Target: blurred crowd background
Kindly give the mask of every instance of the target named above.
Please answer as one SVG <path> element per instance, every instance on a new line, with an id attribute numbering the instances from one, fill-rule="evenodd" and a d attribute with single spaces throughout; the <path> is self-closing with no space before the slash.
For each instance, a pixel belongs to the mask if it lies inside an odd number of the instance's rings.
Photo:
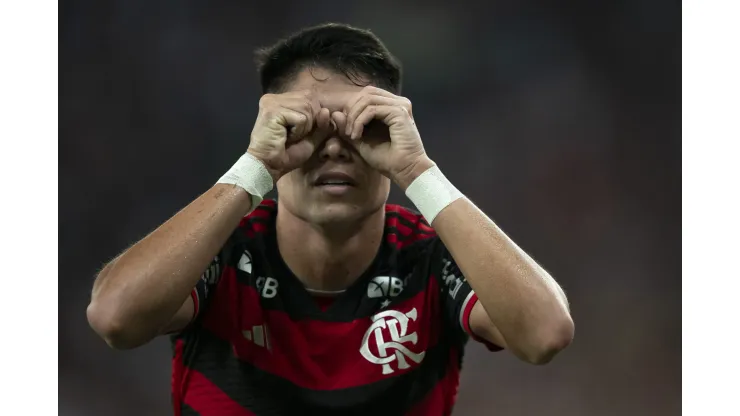
<path id="1" fill-rule="evenodd" d="M 456 415 L 676 415 L 680 413 L 680 289 L 680 139 L 680 3 L 666 0 L 563 1 L 405 1 L 377 0 L 370 2 L 285 0 L 277 2 L 246 0 L 73 0 L 60 2 L 59 65 L 60 142 L 59 407 L 61 415 L 170 415 L 170 348 L 167 338 L 129 352 L 111 351 L 89 328 L 84 315 L 94 275 L 101 266 L 211 186 L 247 147 L 260 95 L 252 51 L 307 25 L 336 21 L 372 29 L 405 64 L 404 96 L 410 97 L 426 148 L 451 180 L 556 277 L 569 294 L 577 330 L 574 344 L 546 367 L 527 366 L 506 353 L 488 354 L 480 346 L 470 344 Z M 396 189 L 391 200 L 407 203 Z"/>

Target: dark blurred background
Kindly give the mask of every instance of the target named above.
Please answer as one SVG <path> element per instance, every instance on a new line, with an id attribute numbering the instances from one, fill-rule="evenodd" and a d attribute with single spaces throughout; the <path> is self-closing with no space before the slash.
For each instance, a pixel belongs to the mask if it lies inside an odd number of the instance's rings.
<path id="1" fill-rule="evenodd" d="M 252 51 L 304 26 L 336 20 L 372 29 L 405 64 L 404 95 L 411 99 L 426 148 L 450 179 L 559 280 L 569 295 L 577 329 L 574 344 L 546 367 L 527 366 L 506 353 L 488 354 L 478 345 L 470 345 L 456 415 L 676 415 L 680 413 L 680 235 L 680 53 L 681 11 L 679 2 L 665 0 L 593 1 L 580 0 L 546 1 L 419 1 L 323 2 L 231 0 L 81 0 L 60 2 L 60 164 L 60 271 L 59 406 L 61 415 L 170 415 L 170 351 L 166 338 L 134 351 L 112 352 L 87 326 L 85 311 L 94 274 L 106 262 L 210 187 L 246 148 L 256 113 L 259 92 Z M 407 203 L 396 190 L 391 200 Z"/>

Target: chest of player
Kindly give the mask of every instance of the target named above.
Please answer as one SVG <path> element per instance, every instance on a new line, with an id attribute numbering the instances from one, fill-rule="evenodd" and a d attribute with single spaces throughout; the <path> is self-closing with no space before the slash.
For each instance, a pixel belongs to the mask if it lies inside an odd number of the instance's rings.
<path id="1" fill-rule="evenodd" d="M 439 304 L 440 291 L 434 279 L 429 279 L 425 271 L 415 267 L 405 267 L 389 262 L 377 265 L 322 310 L 316 300 L 281 263 L 244 249 L 227 267 L 204 319 L 208 326 L 222 332 L 221 337 L 229 339 L 236 357 L 260 372 L 289 381 L 293 385 L 312 390 L 333 390 L 357 387 L 412 373 L 426 361 L 438 359 L 443 367 L 446 356 L 440 341 L 442 319 Z"/>

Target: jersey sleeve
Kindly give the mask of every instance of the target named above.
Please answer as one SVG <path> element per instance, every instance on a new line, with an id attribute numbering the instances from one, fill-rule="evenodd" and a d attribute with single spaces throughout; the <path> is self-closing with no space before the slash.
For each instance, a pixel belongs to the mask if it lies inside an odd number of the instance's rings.
<path id="1" fill-rule="evenodd" d="M 469 337 L 484 344 L 491 351 L 498 351 L 502 348 L 476 335 L 471 329 L 469 321 L 472 310 L 478 300 L 477 296 L 461 271 L 450 253 L 438 237 L 433 247 L 430 261 L 432 275 L 436 277 L 440 283 L 441 289 L 441 300 L 442 308 L 447 327 L 452 329 L 456 337 L 465 338 Z"/>
<path id="2" fill-rule="evenodd" d="M 192 321 L 194 321 L 199 315 L 201 311 L 206 307 L 210 298 L 213 294 L 220 280 L 223 269 L 222 264 L 222 254 L 217 254 L 203 273 L 191 293 L 191 297 L 193 301 L 194 309 Z"/>

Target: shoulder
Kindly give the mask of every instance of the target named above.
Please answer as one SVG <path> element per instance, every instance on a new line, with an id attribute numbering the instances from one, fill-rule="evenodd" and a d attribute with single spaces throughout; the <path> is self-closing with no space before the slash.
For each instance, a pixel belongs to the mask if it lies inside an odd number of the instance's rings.
<path id="1" fill-rule="evenodd" d="M 390 204 L 386 204 L 385 209 L 386 214 L 385 218 L 386 238 L 389 243 L 395 243 L 398 249 L 402 249 L 414 245 L 427 245 L 438 239 L 435 231 L 419 212 L 399 205 Z"/>
<path id="2" fill-rule="evenodd" d="M 254 235 L 264 233 L 268 231 L 276 216 L 277 212 L 277 204 L 275 200 L 267 199 L 261 202 L 254 210 L 242 219 L 238 227 L 237 231 L 246 234 L 250 237 L 253 237 Z"/>
<path id="3" fill-rule="evenodd" d="M 270 235 L 274 233 L 275 227 L 275 220 L 277 212 L 277 204 L 275 200 L 263 200 L 259 206 L 242 219 L 227 241 L 224 245 L 220 254 L 227 262 L 231 257 L 229 254 L 236 248 L 244 249 L 248 247 L 253 249 L 264 246 Z"/>
<path id="4" fill-rule="evenodd" d="M 408 208 L 399 205 L 387 204 L 385 208 L 386 213 L 385 220 L 385 236 L 384 234 L 387 261 L 402 274 L 418 271 L 425 275 L 428 274 L 428 268 L 432 263 L 439 246 L 440 240 L 436 233 L 420 213 Z"/>

